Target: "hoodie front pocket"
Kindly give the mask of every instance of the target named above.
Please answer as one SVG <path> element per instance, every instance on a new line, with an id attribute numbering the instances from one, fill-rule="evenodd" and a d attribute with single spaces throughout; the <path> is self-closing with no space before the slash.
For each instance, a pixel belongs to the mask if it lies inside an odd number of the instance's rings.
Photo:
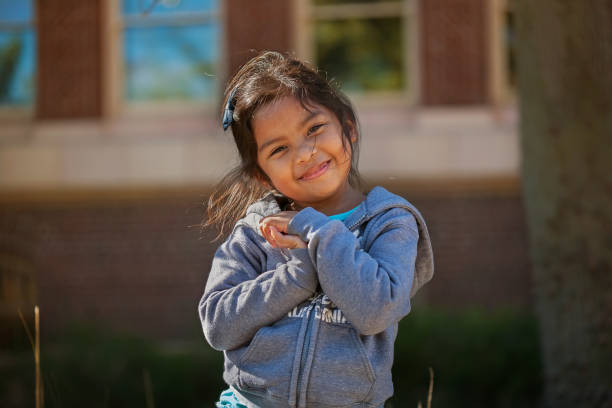
<path id="1" fill-rule="evenodd" d="M 239 386 L 246 390 L 257 391 L 281 398 L 288 398 L 289 392 L 289 386 L 298 332 L 300 327 L 301 319 L 295 318 L 286 318 L 270 326 L 262 327 L 256 334 L 237 364 L 240 371 L 239 378 Z"/>
<path id="2" fill-rule="evenodd" d="M 375 376 L 373 370 L 361 341 L 356 334 L 355 330 L 346 325 L 333 325 L 322 323 L 320 327 L 308 384 L 307 399 L 309 403 L 325 405 L 347 405 L 365 400 L 370 392 L 375 380 Z"/>

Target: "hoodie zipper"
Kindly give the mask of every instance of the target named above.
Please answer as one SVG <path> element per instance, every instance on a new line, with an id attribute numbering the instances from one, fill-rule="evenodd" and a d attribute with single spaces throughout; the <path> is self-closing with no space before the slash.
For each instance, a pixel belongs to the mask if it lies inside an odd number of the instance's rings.
<path id="1" fill-rule="evenodd" d="M 302 383 L 304 374 L 306 361 L 308 356 L 308 352 L 310 348 L 312 333 L 312 328 L 313 320 L 316 315 L 316 310 L 315 310 L 321 295 L 319 294 L 312 302 L 308 309 L 307 316 L 308 319 L 304 337 L 305 337 L 302 347 L 299 364 L 296 392 L 296 407 L 300 407 L 302 402 L 300 397 L 302 390 Z"/>

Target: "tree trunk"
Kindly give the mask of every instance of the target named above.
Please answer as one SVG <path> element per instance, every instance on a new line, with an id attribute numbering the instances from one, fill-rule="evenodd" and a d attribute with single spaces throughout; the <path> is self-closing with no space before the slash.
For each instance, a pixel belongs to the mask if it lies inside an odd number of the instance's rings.
<path id="1" fill-rule="evenodd" d="M 544 405 L 551 407 L 612 407 L 612 25 L 612 0 L 518 0 L 515 5 L 518 31 L 519 72 L 523 189 L 529 227 L 529 235 L 534 275 L 535 308 L 539 318 L 545 381 Z"/>

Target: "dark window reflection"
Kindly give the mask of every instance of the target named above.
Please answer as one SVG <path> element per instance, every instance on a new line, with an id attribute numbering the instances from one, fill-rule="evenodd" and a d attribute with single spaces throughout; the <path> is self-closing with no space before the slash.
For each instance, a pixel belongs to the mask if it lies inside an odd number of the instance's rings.
<path id="1" fill-rule="evenodd" d="M 403 53 L 404 47 L 402 35 L 402 20 L 399 16 L 392 18 L 356 19 L 317 21 L 315 27 L 316 56 L 317 66 L 327 72 L 328 77 L 339 81 L 345 91 L 400 90 L 405 87 Z"/>

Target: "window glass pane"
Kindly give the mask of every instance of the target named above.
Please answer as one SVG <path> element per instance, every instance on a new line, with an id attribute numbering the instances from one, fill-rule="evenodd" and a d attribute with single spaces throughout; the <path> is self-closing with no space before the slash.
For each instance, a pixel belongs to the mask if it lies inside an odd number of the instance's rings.
<path id="1" fill-rule="evenodd" d="M 32 10 L 32 2 L 25 0 L 0 0 L 0 22 L 29 22 L 32 18 L 33 13 Z"/>
<path id="2" fill-rule="evenodd" d="M 126 97 L 131 100 L 166 99 L 206 99 L 214 97 L 216 82 L 216 62 L 218 58 L 218 27 L 214 23 L 209 25 L 195 26 L 128 28 L 124 33 L 125 91 Z"/>
<path id="3" fill-rule="evenodd" d="M 36 55 L 34 31 L 29 23 L 32 18 L 32 3 L 28 1 L 14 1 L 0 0 L 0 104 L 5 105 L 32 104 L 35 88 L 34 79 Z"/>
<path id="4" fill-rule="evenodd" d="M 318 67 L 327 72 L 328 78 L 338 80 L 345 91 L 394 90 L 399 90 L 404 87 L 403 60 L 403 42 L 401 26 L 401 18 L 356 19 L 335 21 L 320 21 L 315 24 L 316 55 Z"/>
<path id="5" fill-rule="evenodd" d="M 124 14 L 140 14 L 146 12 L 152 15 L 166 14 L 200 11 L 213 11 L 217 9 L 218 0 L 133 0 L 123 0 L 122 5 L 122 10 Z"/>

